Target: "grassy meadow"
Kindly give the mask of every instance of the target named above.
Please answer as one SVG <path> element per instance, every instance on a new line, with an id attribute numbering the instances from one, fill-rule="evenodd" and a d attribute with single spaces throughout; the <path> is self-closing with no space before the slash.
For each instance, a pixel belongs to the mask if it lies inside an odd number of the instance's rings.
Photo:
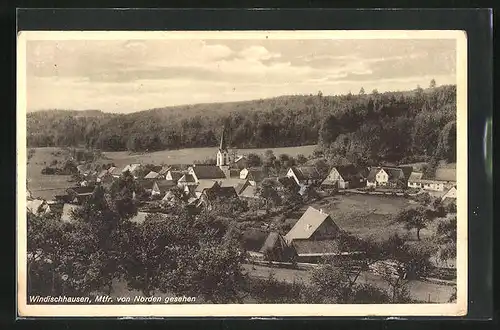
<path id="1" fill-rule="evenodd" d="M 215 159 L 217 148 L 215 147 L 211 147 L 207 148 L 192 148 L 173 150 L 168 150 L 146 153 L 131 153 L 127 151 L 113 152 L 103 152 L 107 162 L 114 162 L 117 167 L 121 168 L 128 164 L 133 163 L 162 164 L 191 164 L 196 161 L 203 161 L 210 158 Z M 307 156 L 311 155 L 316 147 L 316 145 L 308 145 L 308 146 L 273 148 L 251 149 L 232 149 L 241 155 L 252 153 L 263 155 L 266 150 L 272 150 L 275 155 L 283 154 L 287 154 L 294 157 L 300 154 Z"/>

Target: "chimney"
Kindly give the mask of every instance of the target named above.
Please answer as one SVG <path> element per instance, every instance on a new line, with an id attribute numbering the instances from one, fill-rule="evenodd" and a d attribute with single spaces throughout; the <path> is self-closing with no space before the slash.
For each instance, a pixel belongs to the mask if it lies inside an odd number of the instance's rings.
<path id="1" fill-rule="evenodd" d="M 319 212 L 323 214 L 324 214 L 323 209 L 320 209 Z"/>

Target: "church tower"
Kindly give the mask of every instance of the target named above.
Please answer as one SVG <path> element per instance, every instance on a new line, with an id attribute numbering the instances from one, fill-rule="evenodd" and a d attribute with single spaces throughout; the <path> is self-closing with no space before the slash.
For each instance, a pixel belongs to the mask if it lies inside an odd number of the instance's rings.
<path id="1" fill-rule="evenodd" d="M 222 133 L 219 148 L 217 154 L 216 160 L 216 164 L 226 175 L 226 177 L 229 177 L 229 173 L 230 159 L 225 134 L 225 128 L 224 126 Z"/>

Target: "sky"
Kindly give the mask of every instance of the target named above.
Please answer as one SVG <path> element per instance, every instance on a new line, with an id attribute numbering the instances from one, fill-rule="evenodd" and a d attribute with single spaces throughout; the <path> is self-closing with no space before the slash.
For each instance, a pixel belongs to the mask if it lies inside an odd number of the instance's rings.
<path id="1" fill-rule="evenodd" d="M 415 89 L 418 85 L 427 87 L 431 79 L 436 79 L 437 85 L 456 84 L 456 40 L 452 39 L 346 39 L 340 40 L 324 39 L 320 40 L 246 39 L 209 39 L 205 40 L 165 39 L 163 40 L 29 40 L 26 45 L 26 84 L 27 110 L 60 109 L 82 110 L 95 109 L 107 112 L 126 113 L 154 108 L 186 104 L 251 100 L 283 95 L 312 94 L 334 95 L 359 92 L 362 87 L 369 94 L 374 88 L 380 92 Z"/>

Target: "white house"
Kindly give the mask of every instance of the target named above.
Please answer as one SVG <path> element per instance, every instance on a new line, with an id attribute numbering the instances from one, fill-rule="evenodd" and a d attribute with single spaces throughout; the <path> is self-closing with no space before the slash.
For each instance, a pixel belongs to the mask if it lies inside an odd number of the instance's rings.
<path id="1" fill-rule="evenodd" d="M 457 191 L 456 186 L 452 186 L 442 197 L 443 202 L 446 198 L 455 199 L 457 198 L 456 193 L 457 195 Z"/>

